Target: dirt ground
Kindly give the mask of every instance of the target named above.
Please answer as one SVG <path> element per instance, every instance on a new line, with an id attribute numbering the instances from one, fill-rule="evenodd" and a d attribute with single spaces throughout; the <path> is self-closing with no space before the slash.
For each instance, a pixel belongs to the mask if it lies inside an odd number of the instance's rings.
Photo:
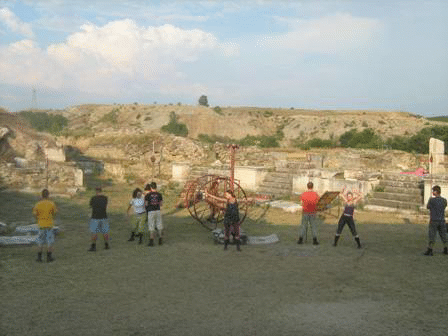
<path id="1" fill-rule="evenodd" d="M 186 210 L 174 211 L 169 204 L 174 204 L 174 195 L 166 195 L 164 222 L 167 228 L 166 244 L 152 247 L 127 241 L 130 230 L 123 214 L 127 204 L 129 188 L 114 187 L 105 191 L 112 201 L 109 208 L 112 241 L 110 250 L 103 250 L 101 242 L 96 253 L 87 252 L 89 245 L 87 201 L 93 193 L 88 192 L 73 199 L 55 199 L 59 208 L 58 223 L 65 233 L 56 240 L 55 262 L 41 264 L 34 261 L 36 255 L 33 247 L 0 247 L 1 302 L 0 307 L 0 335 L 399 335 L 414 336 L 447 334 L 448 322 L 445 317 L 448 306 L 445 294 L 448 275 L 448 256 L 441 254 L 442 245 L 437 241 L 435 257 L 422 256 L 426 246 L 427 228 L 426 223 L 408 222 L 397 215 L 391 215 L 388 222 L 377 214 L 359 213 L 357 227 L 364 247 L 358 250 L 346 227 L 337 248 L 331 245 L 336 226 L 337 217 L 328 217 L 319 227 L 320 246 L 313 246 L 309 240 L 303 245 L 296 245 L 297 231 L 301 216 L 273 209 L 257 224 L 248 219 L 243 226 L 249 235 L 267 235 L 275 232 L 281 239 L 277 244 L 258 246 L 245 245 L 239 254 L 233 246 L 226 252 L 213 242 L 211 234 L 191 219 Z M 7 223 L 32 221 L 31 208 L 38 197 L 3 191 L 0 195 L 0 220 Z"/>

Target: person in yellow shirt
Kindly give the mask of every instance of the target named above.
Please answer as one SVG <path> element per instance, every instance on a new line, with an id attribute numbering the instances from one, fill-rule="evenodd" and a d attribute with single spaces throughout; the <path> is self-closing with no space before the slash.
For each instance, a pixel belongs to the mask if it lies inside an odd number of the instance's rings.
<path id="1" fill-rule="evenodd" d="M 36 217 L 39 229 L 38 244 L 38 256 L 36 261 L 42 262 L 42 258 L 43 246 L 46 242 L 47 246 L 47 262 L 51 262 L 55 260 L 52 256 L 54 240 L 54 233 L 53 229 L 54 223 L 54 217 L 57 211 L 56 205 L 53 201 L 49 200 L 49 191 L 46 189 L 42 189 L 42 199 L 34 206 L 32 211 L 34 216 Z"/>

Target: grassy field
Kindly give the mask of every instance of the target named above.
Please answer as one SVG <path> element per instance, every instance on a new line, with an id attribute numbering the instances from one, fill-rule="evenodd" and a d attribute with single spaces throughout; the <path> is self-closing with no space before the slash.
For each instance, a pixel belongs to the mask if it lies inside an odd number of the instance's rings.
<path id="1" fill-rule="evenodd" d="M 377 214 L 359 213 L 358 229 L 364 249 L 358 250 L 346 227 L 337 248 L 331 245 L 336 226 L 336 217 L 320 224 L 320 245 L 314 246 L 309 242 L 300 246 L 295 243 L 301 214 L 291 214 L 272 208 L 261 223 L 244 222 L 244 228 L 249 235 L 279 234 L 280 243 L 261 246 L 244 246 L 240 254 L 232 247 L 224 253 L 221 245 L 214 244 L 210 233 L 191 219 L 186 210 L 176 211 L 172 209 L 176 195 L 167 193 L 164 219 L 167 229 L 166 244 L 152 248 L 127 241 L 130 232 L 124 215 L 130 193 L 130 187 L 116 186 L 105 189 L 111 203 L 109 208 L 112 241 L 110 250 L 103 250 L 101 243 L 96 253 L 87 252 L 89 245 L 89 233 L 87 228 L 89 192 L 71 199 L 54 199 L 59 207 L 58 224 L 64 228 L 64 235 L 56 239 L 54 263 L 37 263 L 35 249 L 31 247 L 0 247 L 1 302 L 0 307 L 0 335 L 414 335 L 446 335 L 448 331 L 446 289 L 448 274 L 448 257 L 441 254 L 441 242 L 437 243 L 435 257 L 422 257 L 426 244 L 427 224 L 403 224 L 402 218 L 385 224 Z M 37 197 L 5 191 L 0 194 L 0 221 L 9 222 L 32 223 L 31 209 Z"/>

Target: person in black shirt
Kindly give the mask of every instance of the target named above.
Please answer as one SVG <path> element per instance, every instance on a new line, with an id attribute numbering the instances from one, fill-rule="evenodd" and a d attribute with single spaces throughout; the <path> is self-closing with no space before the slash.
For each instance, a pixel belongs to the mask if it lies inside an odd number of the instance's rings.
<path id="1" fill-rule="evenodd" d="M 149 192 L 145 196 L 145 204 L 148 217 L 148 226 L 150 233 L 150 237 L 149 241 L 148 246 L 154 246 L 155 232 L 155 228 L 157 228 L 159 235 L 159 245 L 162 245 L 164 232 L 161 213 L 161 207 L 163 202 L 163 198 L 161 194 L 157 190 L 157 186 L 156 182 L 151 182 L 149 185 Z M 144 188 L 147 189 L 148 185 Z"/>
<path id="2" fill-rule="evenodd" d="M 226 210 L 224 216 L 224 250 L 227 250 L 229 242 L 230 235 L 232 231 L 236 244 L 237 250 L 241 251 L 240 244 L 241 246 L 240 237 L 240 222 L 238 205 L 237 200 L 234 194 L 230 189 L 225 192 L 225 197 L 227 201 Z"/>
<path id="3" fill-rule="evenodd" d="M 356 230 L 355 223 L 353 218 L 354 214 L 354 210 L 358 202 L 361 200 L 362 196 L 359 192 L 355 191 L 355 195 L 353 192 L 349 191 L 345 193 L 345 187 L 339 195 L 339 197 L 344 201 L 345 205 L 343 212 L 339 220 L 337 230 L 334 239 L 333 247 L 334 246 L 336 247 L 341 234 L 344 227 L 347 224 L 357 244 L 357 248 L 361 248 L 360 238 L 359 237 Z"/>
<path id="4" fill-rule="evenodd" d="M 89 225 L 91 233 L 91 248 L 87 251 L 96 251 L 96 242 L 98 233 L 102 233 L 105 243 L 105 249 L 109 249 L 109 224 L 106 211 L 108 202 L 108 198 L 102 194 L 102 190 L 101 187 L 96 187 L 96 195 L 91 198 L 89 204 L 92 209 L 92 213 Z"/>
<path id="5" fill-rule="evenodd" d="M 436 233 L 438 232 L 444 245 L 443 253 L 448 255 L 447 240 L 447 232 L 445 220 L 445 209 L 447 206 L 447 200 L 441 196 L 441 187 L 437 185 L 432 188 L 433 195 L 434 197 L 430 198 L 427 205 L 427 210 L 428 208 L 430 212 L 429 233 L 429 241 L 428 248 L 424 255 L 431 256 L 433 255 L 433 247 L 435 243 Z"/>
<path id="6" fill-rule="evenodd" d="M 240 223 L 239 210 L 237 200 L 232 190 L 227 190 L 224 194 L 225 198 L 219 197 L 215 195 L 210 194 L 205 190 L 203 191 L 207 201 L 211 203 L 212 199 L 216 207 L 219 203 L 219 208 L 225 209 L 224 218 L 224 250 L 227 250 L 230 239 L 230 235 L 232 234 L 237 247 L 237 251 L 241 251 L 240 244 L 241 246 L 240 235 Z"/>

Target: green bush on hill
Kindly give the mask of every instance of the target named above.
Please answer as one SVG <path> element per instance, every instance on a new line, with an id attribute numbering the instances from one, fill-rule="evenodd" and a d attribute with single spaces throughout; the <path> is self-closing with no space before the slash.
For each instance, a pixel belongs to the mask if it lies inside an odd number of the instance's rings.
<path id="1" fill-rule="evenodd" d="M 99 121 L 102 122 L 110 123 L 115 124 L 117 123 L 119 109 L 118 108 L 114 108 L 112 111 L 104 115 L 103 116 Z"/>
<path id="2" fill-rule="evenodd" d="M 384 143 L 388 149 L 392 149 L 415 153 L 427 154 L 429 150 L 429 140 L 431 137 L 436 138 L 445 142 L 448 142 L 448 126 L 435 126 L 421 129 L 419 132 L 411 136 L 395 136 L 384 141 L 370 127 L 359 132 L 354 128 L 342 134 L 339 138 L 337 143 L 334 140 L 327 140 L 316 138 L 311 139 L 306 142 L 302 141 L 303 136 L 294 140 L 293 141 L 293 146 L 307 150 L 311 148 L 328 148 L 335 147 L 338 142 L 341 147 L 352 148 L 375 149 L 382 148 Z"/>
<path id="3" fill-rule="evenodd" d="M 59 134 L 68 124 L 68 119 L 61 115 L 55 115 L 49 114 L 45 112 L 39 112 L 23 111 L 18 114 L 25 119 L 30 123 L 33 128 L 40 132 L 47 132 L 53 134 Z"/>
<path id="4" fill-rule="evenodd" d="M 174 135 L 186 137 L 188 134 L 188 129 L 186 124 L 180 123 L 177 121 L 177 117 L 174 111 L 173 110 L 170 114 L 170 122 L 167 124 L 161 127 L 161 130 L 164 132 L 174 134 Z"/>
<path id="5" fill-rule="evenodd" d="M 214 112 L 215 112 L 220 115 L 224 115 L 223 111 L 222 110 L 219 106 L 217 106 L 213 108 Z"/>
<path id="6" fill-rule="evenodd" d="M 237 143 L 237 141 L 228 137 L 226 137 L 214 135 L 203 134 L 199 134 L 198 136 L 198 140 L 205 143 L 213 144 L 217 142 L 227 144 Z"/>
<path id="7" fill-rule="evenodd" d="M 247 136 L 239 141 L 237 142 L 241 145 L 246 146 L 257 146 L 262 148 L 279 147 L 278 138 L 277 136 L 255 136 L 247 135 Z"/>
<path id="8" fill-rule="evenodd" d="M 358 132 L 356 128 L 346 132 L 340 136 L 339 141 L 342 147 L 359 148 L 370 149 L 377 148 L 381 147 L 382 143 L 381 137 L 375 133 L 373 129 L 367 128 L 362 131 Z"/>
<path id="9" fill-rule="evenodd" d="M 330 139 L 326 139 L 314 138 L 304 142 L 299 137 L 293 140 L 293 146 L 296 147 L 300 148 L 304 150 L 308 150 L 311 148 L 332 148 L 336 146 L 334 141 Z"/>
<path id="10" fill-rule="evenodd" d="M 429 152 L 429 139 L 433 137 L 446 142 L 448 141 L 448 126 L 435 126 L 421 129 L 418 133 L 413 135 L 409 137 L 403 136 L 396 136 L 387 140 L 386 143 L 390 148 L 395 149 L 411 152 L 426 154 Z"/>

